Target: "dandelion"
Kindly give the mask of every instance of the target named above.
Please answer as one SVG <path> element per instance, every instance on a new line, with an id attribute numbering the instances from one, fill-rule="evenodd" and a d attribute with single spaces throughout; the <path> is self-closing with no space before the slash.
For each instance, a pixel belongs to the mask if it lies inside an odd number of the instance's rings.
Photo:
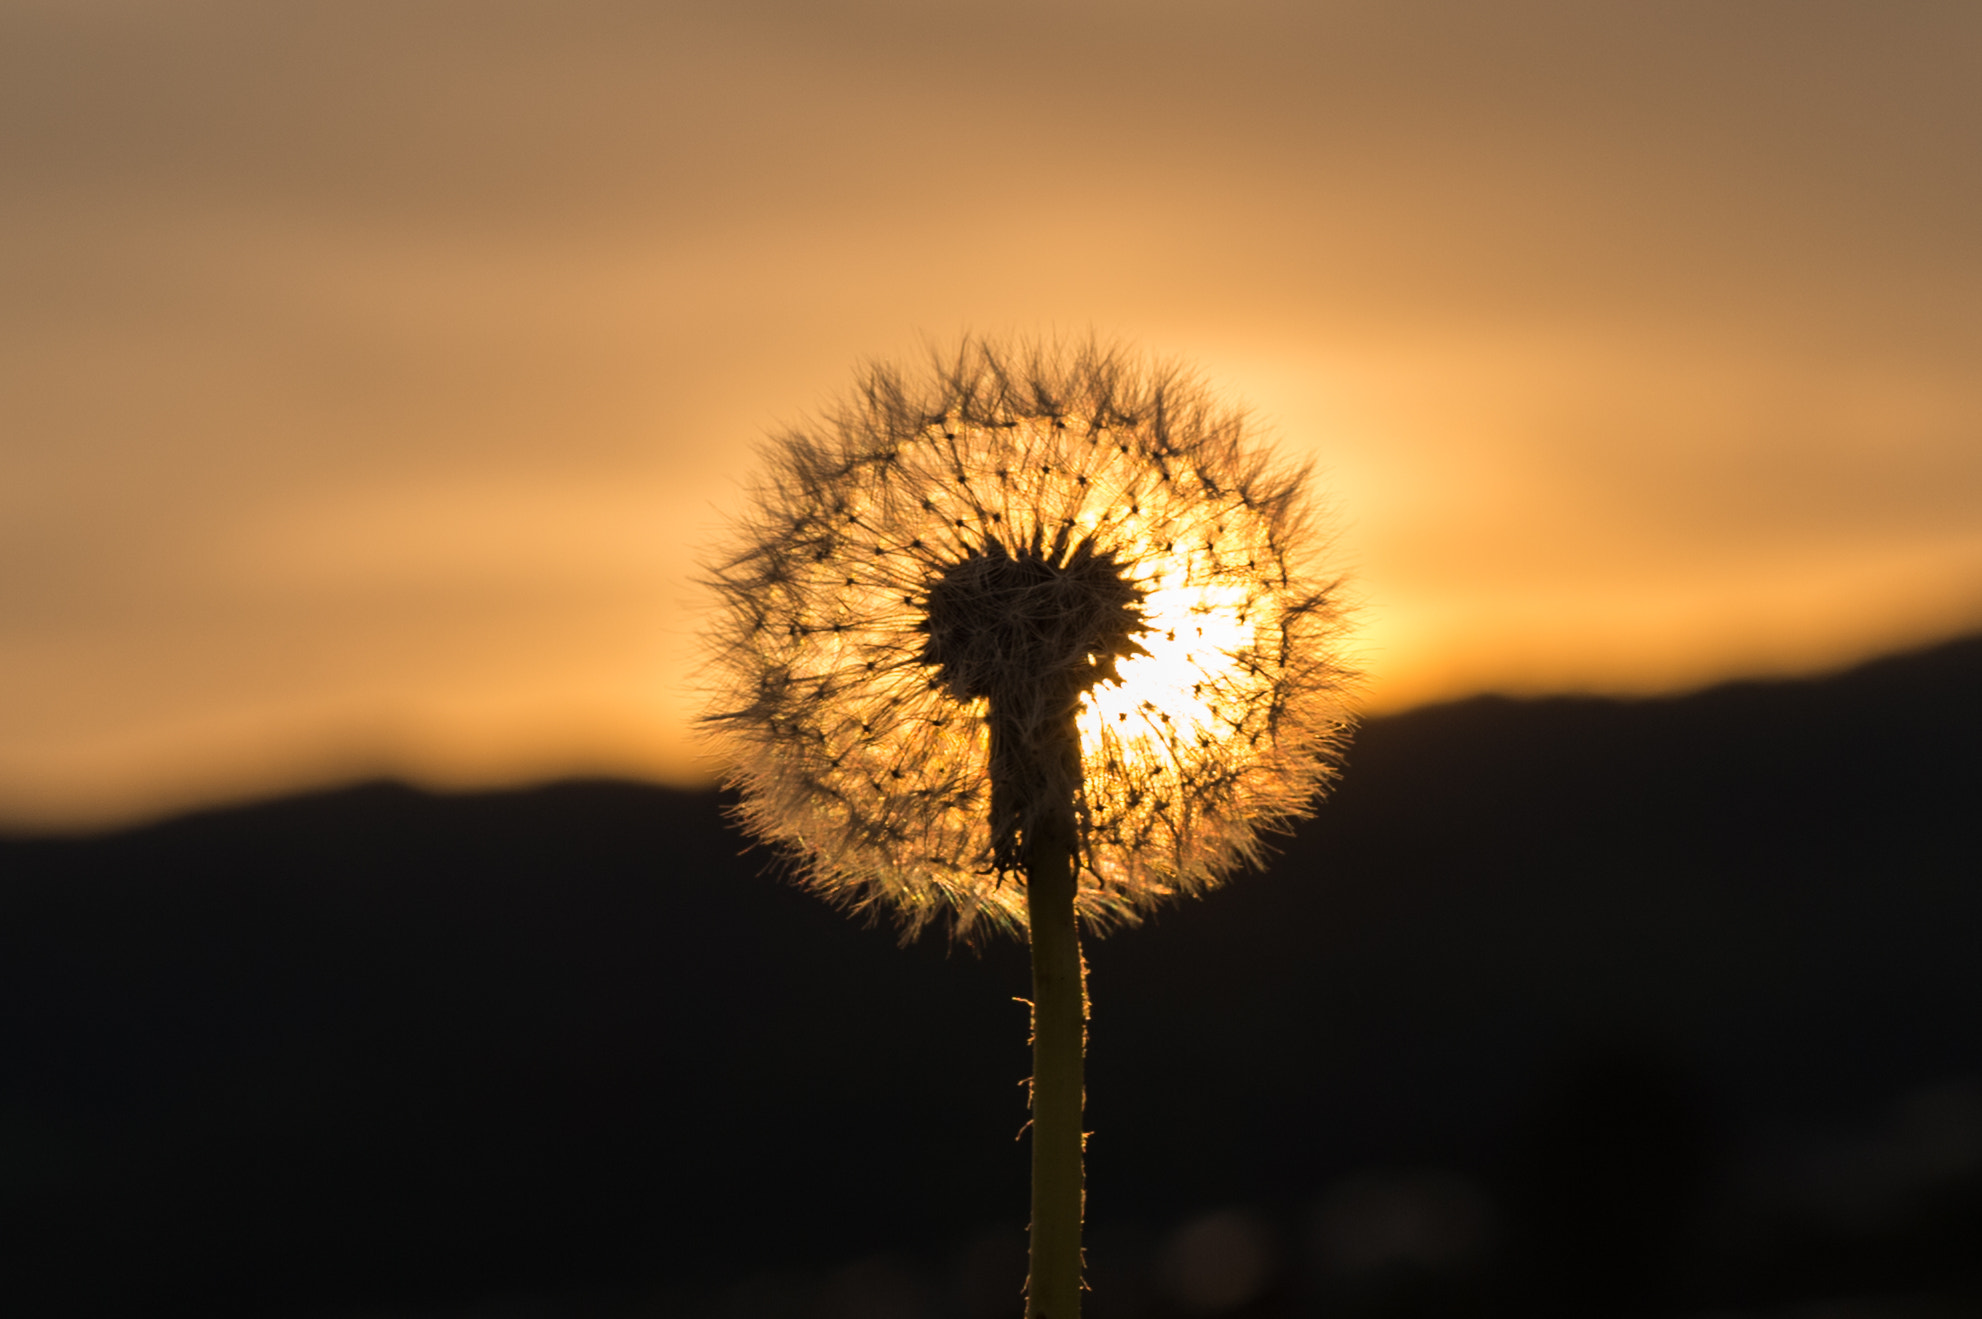
<path id="1" fill-rule="evenodd" d="M 971 339 L 919 379 L 881 365 L 867 369 L 853 398 L 817 424 L 778 435 L 732 552 L 712 573 L 723 607 L 710 661 L 711 713 L 746 828 L 784 853 L 803 884 L 857 911 L 894 913 L 910 936 L 935 922 L 968 939 L 988 929 L 1029 933 L 1034 960 L 1033 1253 L 1027 1313 L 1069 1319 L 1078 1312 L 1084 974 L 1077 934 L 1132 922 L 1162 901 L 1203 891 L 1262 853 L 1261 834 L 1304 814 L 1336 773 L 1348 726 L 1336 585 L 1313 574 L 1302 479 L 1248 440 L 1243 415 L 1215 404 L 1189 375 L 1098 346 L 1007 348 Z"/>

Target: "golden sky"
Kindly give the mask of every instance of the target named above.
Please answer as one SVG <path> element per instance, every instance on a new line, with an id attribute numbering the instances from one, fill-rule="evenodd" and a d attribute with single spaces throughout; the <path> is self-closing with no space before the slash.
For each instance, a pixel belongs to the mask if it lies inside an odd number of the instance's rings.
<path id="1" fill-rule="evenodd" d="M 1968 0 L 1615 3 L 1023 3 L 514 0 L 0 0 L 0 824 L 79 827 L 382 772 L 465 786 L 595 771 L 694 781 L 695 566 L 740 500 L 760 436 L 829 402 L 865 358 L 911 356 L 963 332 L 1101 334 L 1190 361 L 1319 469 L 1364 612 L 1360 649 L 1375 710 L 1477 692 L 1658 692 L 1734 676 L 1808 672 L 1982 626 L 1982 6 Z"/>

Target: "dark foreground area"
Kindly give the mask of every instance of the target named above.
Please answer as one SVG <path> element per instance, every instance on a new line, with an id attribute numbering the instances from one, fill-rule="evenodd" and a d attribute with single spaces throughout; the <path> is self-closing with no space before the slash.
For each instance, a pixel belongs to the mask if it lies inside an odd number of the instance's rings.
<path id="1" fill-rule="evenodd" d="M 1265 872 L 1091 947 L 1090 1315 L 1543 1315 L 1919 1319 L 1982 1314 L 1982 646 L 1970 641 L 1813 683 L 1738 686 L 1657 702 L 1479 700 L 1372 723 L 1358 739 L 1345 785 Z M 1024 951 L 897 944 L 764 875 L 708 796 L 585 782 L 514 793 L 442 798 L 387 784 L 179 820 L 110 837 L 0 841 L 0 1313 L 28 1315 L 1015 1317 L 1024 1260 Z"/>

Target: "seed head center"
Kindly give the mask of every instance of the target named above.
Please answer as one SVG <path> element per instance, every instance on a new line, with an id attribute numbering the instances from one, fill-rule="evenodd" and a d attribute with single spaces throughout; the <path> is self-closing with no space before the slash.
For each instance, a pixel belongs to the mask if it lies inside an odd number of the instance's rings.
<path id="1" fill-rule="evenodd" d="M 1142 589 L 1126 579 L 1113 552 L 1098 551 L 1090 537 L 1069 546 L 1065 537 L 1045 546 L 1038 542 L 1012 550 L 994 537 L 946 569 L 928 589 L 923 661 L 938 668 L 937 681 L 960 701 L 983 697 L 998 703 L 1024 692 L 1057 696 L 1071 702 L 1100 682 L 1120 680 L 1116 665 L 1121 658 L 1147 652 L 1133 639 L 1145 629 Z"/>

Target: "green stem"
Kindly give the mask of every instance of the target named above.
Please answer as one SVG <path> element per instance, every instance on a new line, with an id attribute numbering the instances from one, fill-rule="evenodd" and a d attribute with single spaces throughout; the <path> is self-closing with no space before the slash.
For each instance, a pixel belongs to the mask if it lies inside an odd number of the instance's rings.
<path id="1" fill-rule="evenodd" d="M 1083 1209 L 1083 1060 L 1086 1024 L 1084 970 L 1075 915 L 1077 838 L 1072 802 L 1048 811 L 1024 850 L 1032 957 L 1033 1026 L 1031 1259 L 1027 1291 L 1027 1319 L 1077 1319 L 1080 1310 L 1081 1236 Z"/>

